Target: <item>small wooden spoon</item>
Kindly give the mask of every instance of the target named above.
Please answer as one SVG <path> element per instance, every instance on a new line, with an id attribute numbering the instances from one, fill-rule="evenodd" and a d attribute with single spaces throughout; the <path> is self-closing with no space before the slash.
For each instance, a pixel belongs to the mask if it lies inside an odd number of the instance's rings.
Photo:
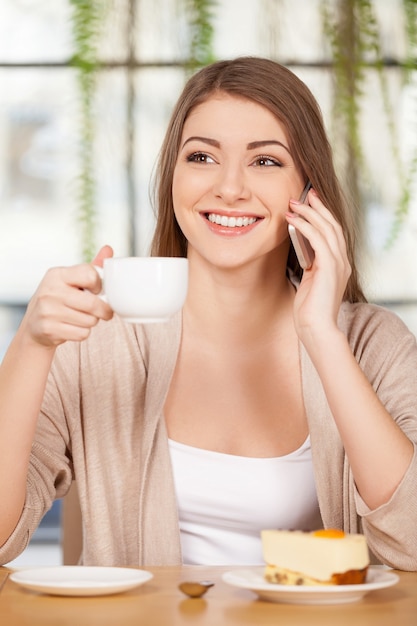
<path id="1" fill-rule="evenodd" d="M 208 581 L 185 581 L 179 584 L 179 589 L 186 595 L 191 598 L 199 598 L 203 596 L 208 590 L 208 589 L 214 585 L 214 582 Z"/>

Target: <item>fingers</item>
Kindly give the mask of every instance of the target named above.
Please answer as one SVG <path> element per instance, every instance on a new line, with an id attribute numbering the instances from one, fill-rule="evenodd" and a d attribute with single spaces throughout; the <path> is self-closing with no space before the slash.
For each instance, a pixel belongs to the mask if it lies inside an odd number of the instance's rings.
<path id="1" fill-rule="evenodd" d="M 114 253 L 112 248 L 110 246 L 106 245 L 105 244 L 99 251 L 95 257 L 92 262 L 92 264 L 97 266 L 102 267 L 104 259 L 112 257 Z"/>
<path id="2" fill-rule="evenodd" d="M 102 247 L 94 258 L 91 265 L 98 267 L 103 267 L 103 263 L 106 258 L 112 258 L 114 253 L 113 250 L 110 246 L 106 245 Z M 87 288 L 95 294 L 99 294 L 102 289 L 102 282 L 99 274 L 95 269 L 95 274 L 93 283 Z"/>
<path id="3" fill-rule="evenodd" d="M 27 326 L 34 340 L 44 345 L 58 345 L 68 340 L 80 341 L 86 338 L 94 326 L 101 320 L 109 320 L 113 316 L 113 312 L 107 303 L 95 295 L 101 288 L 101 279 L 92 265 L 84 264 L 71 267 L 61 268 L 54 268 L 48 271 L 29 304 L 27 314 Z"/>
<path id="4" fill-rule="evenodd" d="M 64 268 L 55 268 L 48 271 L 45 280 L 42 292 L 43 298 L 48 297 L 53 301 L 61 304 L 69 310 L 77 311 L 92 315 L 100 319 L 110 319 L 111 315 L 111 310 L 108 304 L 96 296 L 101 290 L 101 279 L 98 273 L 90 263 L 81 265 Z"/>
<path id="5" fill-rule="evenodd" d="M 71 321 L 70 313 L 76 312 L 102 319 L 110 319 L 109 305 L 96 296 L 93 290 L 100 291 L 101 285 L 101 279 L 92 266 L 85 266 L 76 266 L 72 268 L 55 268 L 48 272 L 37 299 L 39 304 L 48 303 L 50 314 L 59 310 L 66 311 L 66 316 L 62 313 L 62 321 Z"/>
<path id="6" fill-rule="evenodd" d="M 66 341 L 81 341 L 87 338 L 90 333 L 92 328 L 97 324 L 100 318 L 95 315 L 74 309 L 70 309 L 63 305 L 61 306 L 46 298 L 38 302 L 36 313 L 31 318 L 29 327 L 37 342 L 43 345 L 54 346 L 58 345 Z"/>
<path id="7" fill-rule="evenodd" d="M 303 204 L 295 200 L 290 200 L 290 207 L 292 211 L 286 214 L 287 221 L 292 224 L 304 235 L 308 238 L 312 246 L 316 252 L 330 250 L 334 256 L 341 256 L 347 259 L 346 244 L 342 228 L 331 213 L 321 201 L 314 190 L 310 190 L 308 198 L 309 204 Z"/>
<path id="8" fill-rule="evenodd" d="M 291 212 L 287 214 L 289 221 L 296 220 L 301 231 L 303 224 L 298 218 L 303 218 L 305 222 L 314 226 L 320 230 L 320 227 L 325 228 L 326 224 L 330 225 L 334 228 L 340 230 L 340 226 L 331 213 L 321 201 L 314 190 L 310 190 L 308 197 L 309 204 L 300 202 L 291 198 L 290 203 Z"/>
<path id="9" fill-rule="evenodd" d="M 295 308 L 295 321 L 298 334 L 302 341 L 306 344 L 314 335 L 322 337 L 323 333 L 327 334 L 330 329 L 337 327 L 337 317 L 351 271 L 343 229 L 332 214 L 322 202 L 315 192 L 311 190 L 308 196 L 308 204 L 302 204 L 296 201 L 290 201 L 290 207 L 292 211 L 286 214 L 286 220 L 301 232 L 309 241 L 315 252 L 314 261 L 310 269 L 305 271 L 299 288 L 297 292 Z"/>

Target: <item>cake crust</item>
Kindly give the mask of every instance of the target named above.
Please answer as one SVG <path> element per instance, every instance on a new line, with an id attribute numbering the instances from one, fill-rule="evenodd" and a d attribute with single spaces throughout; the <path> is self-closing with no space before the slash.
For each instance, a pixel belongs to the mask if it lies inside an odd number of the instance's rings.
<path id="1" fill-rule="evenodd" d="M 335 585 L 339 585 L 362 584 L 366 582 L 368 567 L 358 570 L 349 570 L 345 572 L 332 574 L 331 578 L 326 581 L 319 580 L 315 578 L 307 576 L 301 573 L 281 568 L 271 565 L 267 565 L 265 569 L 265 579 L 269 582 L 274 584 L 304 586 L 305 585 L 312 586 Z"/>

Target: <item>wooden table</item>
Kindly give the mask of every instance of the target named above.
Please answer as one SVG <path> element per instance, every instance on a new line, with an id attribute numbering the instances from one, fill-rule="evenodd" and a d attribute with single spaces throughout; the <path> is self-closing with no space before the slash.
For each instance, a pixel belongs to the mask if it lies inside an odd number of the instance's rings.
<path id="1" fill-rule="evenodd" d="M 0 625 L 7 626 L 176 626 L 192 624 L 198 626 L 246 625 L 317 626 L 417 626 L 417 573 L 399 572 L 400 582 L 392 587 L 371 592 L 357 603 L 336 605 L 309 606 L 272 603 L 258 600 L 252 592 L 229 586 L 221 580 L 222 573 L 231 569 L 223 567 L 186 567 L 152 567 L 146 568 L 154 574 L 154 578 L 142 586 L 128 592 L 116 595 L 84 598 L 50 596 L 24 590 L 7 578 L 11 570 L 0 568 Z M 178 583 L 182 580 L 193 580 L 208 579 L 216 582 L 203 599 L 188 599 L 178 589 Z"/>

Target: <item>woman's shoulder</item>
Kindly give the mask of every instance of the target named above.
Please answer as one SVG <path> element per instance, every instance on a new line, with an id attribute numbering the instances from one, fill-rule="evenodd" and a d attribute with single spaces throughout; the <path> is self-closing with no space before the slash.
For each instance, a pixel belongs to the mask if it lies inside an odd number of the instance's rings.
<path id="1" fill-rule="evenodd" d="M 341 307 L 339 317 L 339 326 L 352 341 L 360 337 L 368 339 L 372 337 L 377 337 L 379 341 L 397 341 L 403 338 L 409 338 L 410 341 L 415 342 L 415 336 L 400 316 L 393 311 L 383 306 L 372 303 L 354 303 L 344 302 Z"/>

